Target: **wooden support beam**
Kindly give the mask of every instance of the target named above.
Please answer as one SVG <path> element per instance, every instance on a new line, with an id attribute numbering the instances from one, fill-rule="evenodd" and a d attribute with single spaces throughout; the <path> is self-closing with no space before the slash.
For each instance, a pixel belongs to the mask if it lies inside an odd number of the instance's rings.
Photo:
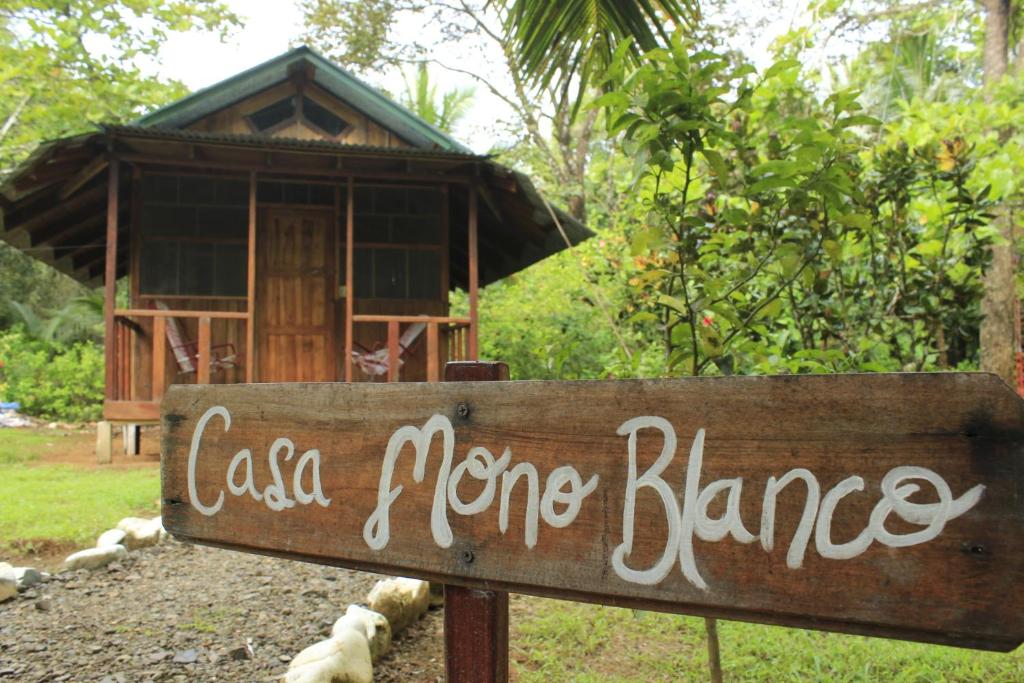
<path id="1" fill-rule="evenodd" d="M 451 284 L 450 259 L 450 253 L 451 189 L 449 185 L 445 184 L 440 187 L 441 197 L 440 217 L 441 223 L 441 242 L 442 248 L 440 256 L 441 261 L 440 268 L 440 292 L 444 305 L 444 310 L 449 312 L 449 292 Z"/>
<path id="2" fill-rule="evenodd" d="M 36 229 L 48 223 L 71 214 L 78 209 L 89 204 L 102 200 L 105 192 L 109 198 L 109 183 L 107 189 L 101 185 L 80 194 L 66 201 L 57 201 L 55 197 L 46 202 L 46 208 L 31 213 L 25 212 L 18 212 L 11 216 L 5 225 L 7 231 L 19 229 L 23 230 L 30 234 Z"/>
<path id="3" fill-rule="evenodd" d="M 75 239 L 81 239 L 80 235 L 97 229 L 104 223 L 104 215 L 102 209 L 84 215 L 82 219 L 74 223 L 68 227 L 64 227 L 61 223 L 57 223 L 44 230 L 40 230 L 33 234 L 33 246 L 52 246 L 57 249 L 69 244 L 76 244 Z"/>
<path id="4" fill-rule="evenodd" d="M 255 382 L 255 307 L 256 285 L 256 230 L 257 212 L 256 208 L 257 194 L 257 185 L 256 172 L 251 172 L 249 180 L 248 247 L 247 288 L 246 356 L 245 381 L 249 383 Z"/>
<path id="5" fill-rule="evenodd" d="M 23 175 L 16 180 L 10 188 L 16 198 L 26 198 L 34 193 L 47 190 L 72 176 L 80 169 L 82 164 L 88 157 L 72 157 L 61 161 L 38 166 L 36 171 Z"/>
<path id="6" fill-rule="evenodd" d="M 387 378 L 389 382 L 399 382 L 400 345 L 399 347 L 399 322 L 395 320 L 388 321 L 387 334 L 388 364 L 387 373 Z"/>
<path id="7" fill-rule="evenodd" d="M 198 337 L 197 366 L 196 371 L 198 384 L 210 384 L 211 344 L 211 318 L 208 316 L 203 316 L 199 318 L 198 331 Z"/>
<path id="8" fill-rule="evenodd" d="M 479 211 L 478 192 L 475 184 L 471 184 L 469 188 L 468 211 L 468 252 L 470 325 L 468 354 L 469 360 L 478 360 L 478 334 L 479 316 L 478 311 L 479 291 L 478 234 L 478 223 Z"/>
<path id="9" fill-rule="evenodd" d="M 105 358 L 105 398 L 114 399 L 115 383 L 115 330 L 114 311 L 116 303 L 117 244 L 119 199 L 119 164 L 115 159 L 109 164 L 107 190 L 107 209 L 106 244 L 104 280 L 104 320 L 105 338 L 104 342 Z"/>
<path id="10" fill-rule="evenodd" d="M 166 317 L 155 317 L 153 321 L 152 346 L 152 355 L 151 400 L 157 402 L 161 400 L 166 390 Z"/>
<path id="11" fill-rule="evenodd" d="M 66 253 L 71 247 L 65 247 L 62 259 L 70 256 L 71 264 L 75 270 L 86 270 L 98 265 L 102 266 L 105 261 L 105 241 L 102 236 L 98 238 L 99 253 L 92 248 L 96 244 L 74 247 L 71 254 Z M 119 222 L 118 241 L 130 238 L 130 231 L 121 229 L 126 213 L 122 210 L 118 217 Z M 126 259 L 122 249 L 118 255 L 119 259 L 118 264 L 121 265 L 121 261 Z M 41 252 L 37 250 L 36 254 L 37 258 Z M 55 252 L 55 248 L 51 248 L 50 252 Z"/>
<path id="12" fill-rule="evenodd" d="M 244 320 L 247 316 L 246 312 L 236 311 L 213 311 L 183 310 L 173 309 L 169 310 L 147 309 L 118 309 L 115 311 L 116 315 L 124 317 L 174 317 L 176 318 L 187 317 L 197 318 L 208 317 L 212 319 L 221 319 Z"/>
<path id="13" fill-rule="evenodd" d="M 99 279 L 105 272 L 105 265 L 102 263 L 97 263 L 96 265 L 88 267 L 82 267 L 81 272 L 87 272 L 90 279 Z M 122 273 L 127 272 L 129 259 L 127 253 L 123 258 L 119 258 L 116 264 L 116 272 Z"/>
<path id="14" fill-rule="evenodd" d="M 104 400 L 103 415 L 106 420 L 122 420 L 132 422 L 157 422 L 160 418 L 160 403 L 152 401 Z"/>
<path id="15" fill-rule="evenodd" d="M 354 297 L 354 179 L 349 176 L 347 184 L 346 221 L 346 242 L 345 261 L 346 265 L 345 306 L 345 323 L 344 378 L 346 382 L 352 382 L 352 369 Z"/>
<path id="16" fill-rule="evenodd" d="M 344 170 L 338 170 L 332 161 L 329 166 L 295 166 L 271 165 L 264 163 L 258 164 L 261 170 L 278 175 L 296 175 L 309 177 L 348 178 L 357 177 L 367 179 L 419 181 L 426 183 L 448 183 L 469 184 L 473 179 L 464 175 L 449 175 L 440 170 L 436 172 L 411 174 L 400 171 L 385 171 L 369 169 L 361 170 L 351 166 Z M 185 158 L 161 157 L 128 153 L 119 155 L 122 161 L 155 167 L 184 168 L 199 168 L 207 170 L 218 170 L 252 172 L 253 164 L 223 162 L 211 160 L 198 161 Z"/>
<path id="17" fill-rule="evenodd" d="M 445 648 L 445 667 L 447 683 L 506 683 L 508 679 L 509 645 L 509 605 L 507 592 L 480 590 L 445 584 L 444 640 Z M 445 370 L 445 381 L 508 381 L 510 376 L 508 365 L 504 363 L 447 363 Z M 469 553 L 468 561 L 473 562 L 473 551 L 464 551 Z"/>
<path id="18" fill-rule="evenodd" d="M 58 200 L 63 201 L 67 199 L 106 168 L 109 162 L 108 158 L 104 155 L 98 156 L 85 166 L 61 187 L 57 194 Z"/>
<path id="19" fill-rule="evenodd" d="M 437 323 L 461 323 L 466 324 L 470 322 L 470 318 L 459 316 L 437 316 L 415 315 L 360 314 L 352 316 L 355 322 L 369 322 L 386 323 L 393 320 L 402 323 L 432 322 Z"/>
<path id="20" fill-rule="evenodd" d="M 439 367 L 440 361 L 438 345 L 439 345 L 439 332 L 438 323 L 434 322 L 427 323 L 427 382 L 435 382 L 439 381 Z"/>

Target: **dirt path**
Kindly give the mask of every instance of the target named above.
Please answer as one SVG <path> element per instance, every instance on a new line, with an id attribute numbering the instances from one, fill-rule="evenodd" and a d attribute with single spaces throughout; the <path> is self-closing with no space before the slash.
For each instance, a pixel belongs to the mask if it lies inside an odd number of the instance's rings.
<path id="1" fill-rule="evenodd" d="M 64 573 L 0 606 L 0 681 L 101 681 L 105 683 L 145 681 L 272 681 L 285 672 L 291 656 L 329 634 L 332 624 L 350 603 L 362 601 L 378 576 L 363 573 L 171 542 L 130 554 L 126 560 L 96 572 Z M 443 681 L 442 611 L 433 611 L 396 639 L 391 653 L 375 667 L 375 681 Z"/>
<path id="2" fill-rule="evenodd" d="M 144 426 L 141 431 L 140 446 L 140 455 L 130 456 L 125 455 L 121 429 L 114 429 L 113 457 L 111 464 L 98 465 L 96 458 L 96 425 L 84 425 L 73 429 L 32 429 L 36 433 L 53 438 L 47 448 L 39 450 L 35 459 L 28 465 L 71 465 L 82 469 L 91 470 L 99 467 L 110 469 L 158 468 L 160 463 L 159 427 L 152 425 Z"/>

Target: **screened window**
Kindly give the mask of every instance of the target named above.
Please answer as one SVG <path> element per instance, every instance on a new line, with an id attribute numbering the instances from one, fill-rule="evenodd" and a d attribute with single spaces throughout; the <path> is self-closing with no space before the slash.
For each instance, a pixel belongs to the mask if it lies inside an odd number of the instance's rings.
<path id="1" fill-rule="evenodd" d="M 302 96 L 302 110 L 303 116 L 306 120 L 322 130 L 332 136 L 337 136 L 346 129 L 349 125 L 346 121 L 321 105 L 307 97 Z"/>
<path id="2" fill-rule="evenodd" d="M 261 132 L 274 128 L 295 117 L 296 113 L 296 102 L 294 97 L 290 97 L 274 103 L 248 116 L 249 120 L 256 129 Z"/>
<path id="3" fill-rule="evenodd" d="M 335 188 L 330 185 L 276 181 L 260 181 L 257 186 L 257 201 L 261 203 L 322 206 L 333 206 L 335 199 Z"/>
<path id="4" fill-rule="evenodd" d="M 301 119 L 328 135 L 334 137 L 338 136 L 351 125 L 336 114 L 307 96 L 289 96 L 247 116 L 252 126 L 259 132 L 267 132 L 272 131 L 291 121 Z"/>
<path id="5" fill-rule="evenodd" d="M 221 177 L 145 175 L 141 184 L 141 212 L 139 226 L 141 245 L 139 252 L 139 287 L 141 295 L 242 297 L 246 295 L 248 218 L 248 181 Z"/>
<path id="6" fill-rule="evenodd" d="M 357 187 L 354 199 L 355 241 L 353 284 L 356 298 L 407 299 L 436 300 L 442 297 L 441 262 L 443 243 L 440 191 L 430 188 Z"/>

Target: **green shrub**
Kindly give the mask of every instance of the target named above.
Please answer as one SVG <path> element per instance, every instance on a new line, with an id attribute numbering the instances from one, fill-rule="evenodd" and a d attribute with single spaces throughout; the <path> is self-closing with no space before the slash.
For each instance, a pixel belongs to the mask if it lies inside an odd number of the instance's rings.
<path id="1" fill-rule="evenodd" d="M 104 375 L 103 348 L 91 342 L 78 342 L 71 344 L 34 340 L 27 337 L 19 327 L 0 332 L 0 359 L 3 363 L 0 373 L 0 396 L 5 401 L 18 401 L 24 414 L 49 419 L 84 421 L 98 419 L 102 410 Z"/>

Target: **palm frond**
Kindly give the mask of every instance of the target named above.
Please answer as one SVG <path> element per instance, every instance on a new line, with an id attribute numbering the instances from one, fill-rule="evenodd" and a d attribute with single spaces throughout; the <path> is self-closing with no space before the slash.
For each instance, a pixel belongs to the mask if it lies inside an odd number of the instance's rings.
<path id="1" fill-rule="evenodd" d="M 600 73 L 610 62 L 617 46 L 629 41 L 634 57 L 667 41 L 669 36 L 676 28 L 692 25 L 699 12 L 696 0 L 561 0 L 555 3 L 548 0 L 504 0 L 507 11 L 506 32 L 517 60 L 536 85 L 546 88 L 553 83 L 563 84 L 576 79 L 579 93 L 584 91 L 595 73 Z"/>

